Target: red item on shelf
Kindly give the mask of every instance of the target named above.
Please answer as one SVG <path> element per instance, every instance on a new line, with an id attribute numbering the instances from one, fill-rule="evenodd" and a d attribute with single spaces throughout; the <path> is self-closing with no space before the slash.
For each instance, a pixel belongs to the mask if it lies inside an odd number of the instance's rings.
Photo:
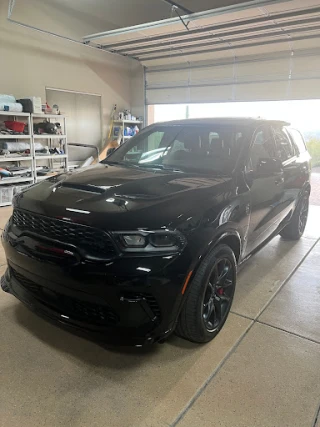
<path id="1" fill-rule="evenodd" d="M 9 129 L 16 132 L 23 132 L 25 128 L 25 123 L 20 122 L 16 121 L 5 121 L 5 126 Z"/>

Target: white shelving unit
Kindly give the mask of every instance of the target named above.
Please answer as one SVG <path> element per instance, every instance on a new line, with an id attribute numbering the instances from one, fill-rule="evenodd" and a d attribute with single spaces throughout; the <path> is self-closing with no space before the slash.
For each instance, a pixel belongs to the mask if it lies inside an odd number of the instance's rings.
<path id="1" fill-rule="evenodd" d="M 52 176 L 56 173 L 68 171 L 68 149 L 67 140 L 66 117 L 62 115 L 32 114 L 31 115 L 32 143 L 35 172 L 35 182 L 39 182 Z M 34 125 L 42 121 L 47 120 L 51 123 L 60 123 L 63 134 L 55 135 L 57 134 L 36 134 L 34 131 Z M 54 154 L 50 155 L 46 154 L 42 155 L 35 151 L 35 144 L 41 142 L 44 147 L 46 146 L 50 149 L 55 148 L 62 148 L 65 154 Z M 37 176 L 37 168 L 40 166 L 48 166 L 52 172 L 45 176 Z M 44 162 L 48 163 L 45 165 L 41 164 Z"/>
<path id="2" fill-rule="evenodd" d="M 142 121 L 124 120 L 114 120 L 114 128 L 117 127 L 119 127 L 122 134 L 122 143 L 133 137 L 131 136 L 125 135 L 125 128 L 130 127 L 138 126 L 140 131 L 141 131 L 142 127 L 143 127 L 143 123 Z"/>
<path id="3" fill-rule="evenodd" d="M 26 113 L 12 112 L 0 111 L 0 121 L 3 122 L 10 119 L 12 120 L 25 122 L 28 129 L 28 135 L 22 135 L 0 134 L 0 149 L 1 147 L 1 142 L 5 141 L 12 142 L 22 142 L 24 141 L 29 143 L 30 151 L 30 155 L 16 155 L 13 153 L 6 155 L 0 155 L 0 167 L 8 166 L 9 163 L 29 169 L 31 172 L 30 176 L 27 176 L 3 178 L 0 181 L 0 207 L 5 206 L 10 206 L 12 197 L 15 193 L 17 189 L 24 185 L 31 184 L 34 182 L 35 176 L 34 159 L 32 153 L 32 145 L 33 147 L 31 132 L 31 119 L 30 114 Z"/>
<path id="4" fill-rule="evenodd" d="M 65 139 L 68 137 L 65 135 L 43 134 L 40 135 L 36 134 L 33 136 L 35 140 L 48 139 L 52 139 L 50 140 L 57 139 Z M 61 116 L 56 116 L 59 117 L 63 117 Z"/>
<path id="5" fill-rule="evenodd" d="M 0 207 L 11 205 L 12 196 L 24 186 L 45 180 L 57 173 L 68 171 L 68 152 L 66 122 L 65 116 L 59 115 L 34 114 L 10 112 L 0 112 L 0 123 L 9 120 L 24 121 L 28 127 L 28 135 L 22 135 L 0 134 L 0 148 L 2 141 L 15 142 L 28 142 L 30 147 L 30 155 L 24 154 L 16 155 L 12 152 L 6 155 L 0 155 L 0 167 L 8 167 L 9 162 L 17 166 L 25 167 L 30 170 L 30 176 L 16 176 L 0 179 Z M 62 135 L 50 134 L 36 134 L 34 131 L 34 124 L 42 122 L 46 120 L 52 123 L 60 123 L 62 128 Z M 41 142 L 43 147 L 54 148 L 63 148 L 64 154 L 41 154 L 36 152 L 35 148 L 35 144 Z M 37 170 L 42 166 L 46 166 L 52 171 L 45 176 L 41 175 L 37 176 Z"/>
<path id="6" fill-rule="evenodd" d="M 30 135 L 6 135 L 0 134 L 0 139 L 9 140 L 17 140 L 17 139 L 21 140 L 26 139 L 30 139 Z M 1 112 L 0 115 L 1 116 L 2 116 Z"/>

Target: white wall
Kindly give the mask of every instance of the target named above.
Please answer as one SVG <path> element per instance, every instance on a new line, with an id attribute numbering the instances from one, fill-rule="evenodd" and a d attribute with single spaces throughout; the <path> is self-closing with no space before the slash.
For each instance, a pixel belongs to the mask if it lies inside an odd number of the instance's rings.
<path id="1" fill-rule="evenodd" d="M 144 70 L 140 63 L 132 61 L 131 70 L 131 88 L 132 86 L 131 95 L 131 107 L 132 111 L 135 116 L 141 116 L 145 118 L 145 92 Z M 145 125 L 147 124 L 145 119 Z"/>
<path id="2" fill-rule="evenodd" d="M 98 94 L 102 96 L 103 139 L 107 134 L 107 130 L 113 105 L 117 104 L 119 108 L 130 108 L 133 104 L 140 115 L 143 110 L 143 93 L 137 89 L 137 81 L 143 81 L 142 67 L 134 61 L 121 57 L 62 40 L 11 24 L 7 20 L 7 1 L 0 1 L 0 55 L 1 59 L 0 74 L 0 93 L 14 94 L 16 97 L 39 96 L 45 101 L 45 88 L 49 87 Z M 34 9 L 32 13 L 38 13 L 38 21 L 43 29 L 46 21 L 51 22 L 55 19 L 54 15 L 47 13 L 41 16 L 41 11 Z M 32 10 L 28 0 L 28 8 L 24 2 L 28 14 Z M 70 16 L 70 26 L 74 25 Z M 132 68 L 135 72 L 132 78 Z"/>

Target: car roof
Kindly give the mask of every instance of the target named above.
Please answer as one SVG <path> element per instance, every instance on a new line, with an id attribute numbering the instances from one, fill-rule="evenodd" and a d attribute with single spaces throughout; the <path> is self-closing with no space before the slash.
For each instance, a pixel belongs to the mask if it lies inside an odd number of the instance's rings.
<path id="1" fill-rule="evenodd" d="M 251 117 L 224 117 L 220 118 L 210 118 L 192 119 L 178 120 L 170 121 L 155 123 L 155 125 L 209 125 L 216 124 L 227 125 L 227 124 L 248 125 L 274 124 L 285 126 L 290 126 L 290 123 L 285 121 L 279 120 L 275 120 L 265 119 L 258 117 L 257 118 Z"/>

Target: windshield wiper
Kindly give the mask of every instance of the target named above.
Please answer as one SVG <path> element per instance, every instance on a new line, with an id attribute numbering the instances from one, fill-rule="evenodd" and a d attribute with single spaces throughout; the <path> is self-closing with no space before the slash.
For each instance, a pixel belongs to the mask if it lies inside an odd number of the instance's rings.
<path id="1" fill-rule="evenodd" d="M 112 165 L 117 165 L 131 167 L 135 167 L 135 165 L 129 162 L 123 161 L 110 161 L 106 160 L 102 162 L 104 164 L 114 166 Z"/>
<path id="2" fill-rule="evenodd" d="M 183 172 L 182 170 L 176 167 L 172 166 L 168 166 L 160 164 L 136 164 L 135 166 L 139 167 L 140 168 L 159 169 L 161 170 L 180 173 Z"/>

